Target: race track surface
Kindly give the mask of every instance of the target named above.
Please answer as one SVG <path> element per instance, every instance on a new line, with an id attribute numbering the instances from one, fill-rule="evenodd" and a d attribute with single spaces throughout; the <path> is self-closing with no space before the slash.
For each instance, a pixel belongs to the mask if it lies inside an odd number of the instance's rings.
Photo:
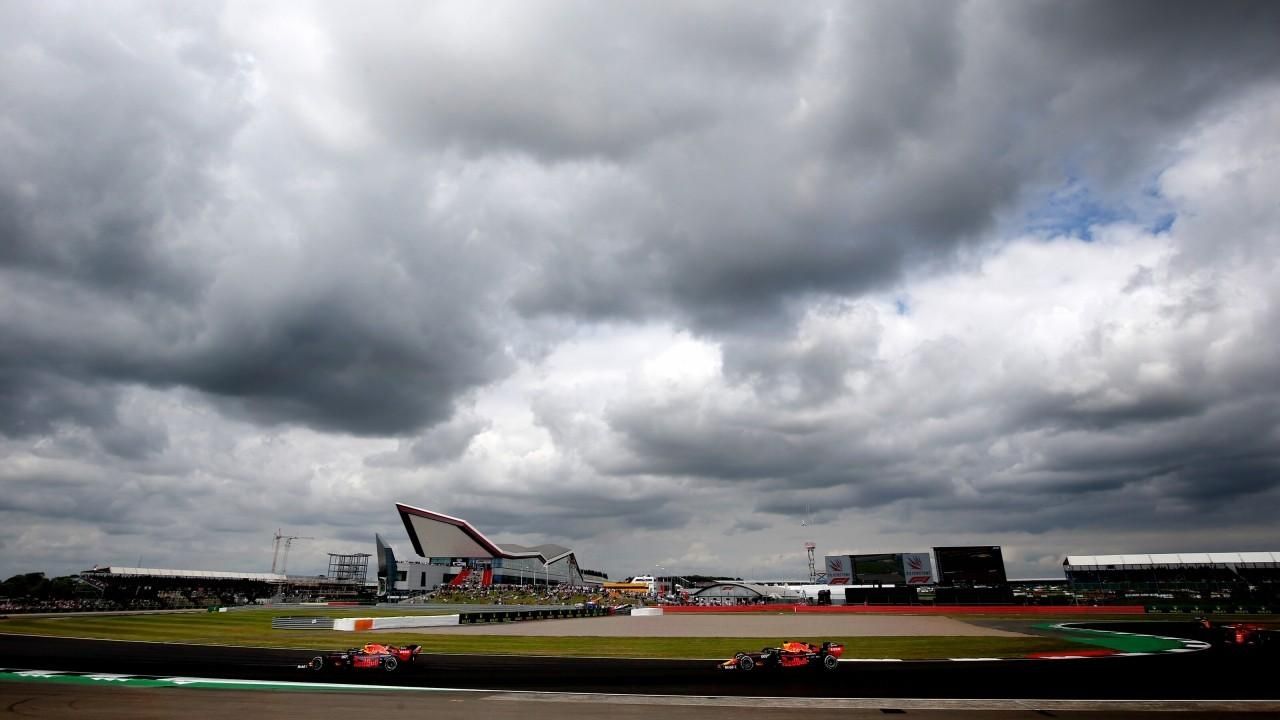
<path id="1" fill-rule="evenodd" d="M 346 720 L 350 718 L 428 717 L 432 720 L 563 720 L 570 718 L 625 720 L 660 718 L 664 720 L 776 720 L 780 717 L 802 717 L 806 720 L 866 720 L 896 714 L 942 720 L 1042 720 L 1046 717 L 1087 720 L 1154 720 L 1167 717 L 1182 720 L 1251 720 L 1264 713 L 1274 715 L 1280 703 L 1216 702 L 1186 704 L 1049 701 L 983 702 L 873 699 L 753 700 L 749 703 L 722 698 L 638 698 L 634 696 L 560 696 L 445 692 L 414 696 L 388 691 L 314 693 L 206 690 L 133 690 L 110 685 L 82 686 L 0 683 L 0 717 L 43 718 L 47 720 L 168 720 L 172 718 L 228 719 L 267 718 L 274 720 Z"/>
<path id="2" fill-rule="evenodd" d="M 315 653 L 293 650 L 131 643 L 0 635 L 0 667 L 62 670 L 145 675 L 256 679 L 270 681 L 331 681 L 444 688 L 684 695 L 875 698 L 1247 699 L 1280 699 L 1280 684 L 1275 682 L 1276 655 L 1218 650 L 1138 657 L 1114 657 L 1077 660 L 1027 660 L 984 662 L 846 662 L 833 674 L 804 671 L 730 673 L 718 670 L 715 662 L 699 661 L 584 659 L 446 655 L 423 655 L 420 663 L 395 673 L 311 674 L 294 667 Z M 1112 628 L 1150 627 L 1163 634 L 1191 633 L 1190 623 L 1147 625 L 1125 623 Z"/>

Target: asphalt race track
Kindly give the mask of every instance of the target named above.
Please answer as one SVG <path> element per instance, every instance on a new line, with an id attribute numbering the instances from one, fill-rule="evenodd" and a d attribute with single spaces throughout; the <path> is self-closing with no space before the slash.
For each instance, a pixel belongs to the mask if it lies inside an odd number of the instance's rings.
<path id="1" fill-rule="evenodd" d="M 653 695 L 866 698 L 1009 698 L 1173 700 L 1178 699 L 1280 699 L 1280 684 L 1275 682 L 1276 655 L 1271 652 L 1213 650 L 1142 657 L 1111 657 L 1076 660 L 1027 660 L 976 662 L 846 662 L 833 674 L 805 671 L 731 673 L 718 670 L 714 661 L 629 660 L 452 655 L 422 655 L 418 664 L 394 673 L 311 673 L 295 668 L 315 653 L 301 650 L 137 643 L 0 635 L 0 667 L 110 673 L 163 677 L 177 676 L 282 681 L 315 681 L 466 689 L 529 690 L 574 693 L 632 693 Z M 1122 623 L 1105 627 L 1194 637 L 1191 623 Z"/>

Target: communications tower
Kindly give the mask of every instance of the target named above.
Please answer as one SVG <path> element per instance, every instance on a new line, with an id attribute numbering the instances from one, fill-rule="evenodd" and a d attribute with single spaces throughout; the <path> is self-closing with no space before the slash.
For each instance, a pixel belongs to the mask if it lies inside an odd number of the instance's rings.
<path id="1" fill-rule="evenodd" d="M 806 542 L 805 547 L 808 561 L 809 579 L 810 583 L 816 583 L 817 574 L 815 564 L 815 554 L 816 544 L 813 542 Z"/>

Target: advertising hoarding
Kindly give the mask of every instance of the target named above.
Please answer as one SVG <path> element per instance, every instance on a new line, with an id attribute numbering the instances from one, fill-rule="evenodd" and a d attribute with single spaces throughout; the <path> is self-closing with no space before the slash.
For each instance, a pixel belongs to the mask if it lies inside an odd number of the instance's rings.
<path id="1" fill-rule="evenodd" d="M 907 584 L 912 585 L 930 584 L 933 580 L 931 559 L 929 553 L 902 553 L 902 560 L 903 573 Z"/>
<path id="2" fill-rule="evenodd" d="M 850 584 L 852 581 L 852 562 L 849 556 L 842 555 L 838 556 L 824 556 L 824 562 L 829 584 Z"/>

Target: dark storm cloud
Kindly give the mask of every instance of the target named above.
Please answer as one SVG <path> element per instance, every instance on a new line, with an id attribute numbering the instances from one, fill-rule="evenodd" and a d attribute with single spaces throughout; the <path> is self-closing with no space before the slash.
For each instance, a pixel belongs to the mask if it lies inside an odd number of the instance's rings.
<path id="1" fill-rule="evenodd" d="M 202 8 L 172 9 L 161 17 L 136 17 L 118 34 L 109 29 L 117 17 L 90 22 L 75 8 L 45 3 L 38 8 L 9 5 L 1 11 L 5 49 L 0 50 L 0 145 L 0 277 L 6 309 L 0 312 L 0 395 L 4 401 L 0 432 L 12 436 L 40 435 L 64 421 L 99 429 L 104 446 L 125 457 L 148 453 L 163 444 L 161 436 L 117 425 L 115 371 L 138 373 L 139 355 L 124 346 L 138 338 L 119 335 L 119 344 L 96 342 L 124 314 L 139 323 L 174 321 L 171 303 L 189 302 L 201 286 L 201 275 L 182 235 L 182 222 L 211 204 L 214 191 L 207 175 L 244 113 L 237 99 L 237 67 L 204 30 L 213 17 Z M 123 311 L 110 319 L 103 316 L 105 307 Z"/>
<path id="2" fill-rule="evenodd" d="M 928 526 L 957 532 L 980 526 L 991 532 L 1051 532 L 1077 528 L 1158 530 L 1170 527 L 1207 528 L 1225 525 L 1264 528 L 1272 522 L 1275 494 L 1280 491 L 1280 455 L 1274 447 L 1274 432 L 1280 425 L 1274 393 L 1262 399 L 1210 411 L 1222 401 L 1207 402 L 1203 415 L 1170 421 L 1174 424 L 1098 428 L 1057 427 L 1028 444 L 1039 460 L 1011 469 L 983 453 L 957 453 L 955 447 L 921 447 L 912 459 L 902 458 L 896 467 L 871 468 L 807 492 L 794 492 L 797 483 L 760 484 L 757 511 L 792 517 L 799 516 L 808 507 L 855 508 L 904 518 L 913 511 L 927 518 Z"/>
<path id="3" fill-rule="evenodd" d="M 1148 478 L 1149 482 L 1134 482 L 1134 478 L 1095 489 L 1083 487 L 1060 493 L 1044 489 L 1024 491 L 990 491 L 978 498 L 946 497 L 929 498 L 910 508 L 897 508 L 891 516 L 942 532 L 965 533 L 977 528 L 989 533 L 1029 533 L 1051 537 L 1061 533 L 1083 531 L 1096 534 L 1095 545 L 1106 545 L 1108 536 L 1141 532 L 1163 537 L 1159 543 L 1170 552 L 1174 548 L 1207 547 L 1211 542 L 1217 550 L 1226 550 L 1222 541 L 1213 539 L 1214 534 L 1252 537 L 1246 543 L 1257 546 L 1273 544 L 1274 509 L 1280 496 L 1273 481 L 1268 488 L 1256 488 L 1258 476 L 1276 472 L 1274 461 L 1247 469 L 1254 491 L 1242 492 L 1240 487 L 1230 487 L 1231 477 L 1220 473 L 1229 463 L 1206 468 L 1196 481 L 1213 488 L 1219 479 L 1228 481 L 1223 490 L 1202 501 L 1165 495 L 1171 485 L 1160 478 Z"/>
<path id="4" fill-rule="evenodd" d="M 636 196 L 652 210 L 637 226 L 606 239 L 587 231 L 578 242 L 556 243 L 517 299 L 527 312 L 641 315 L 661 311 L 680 313 L 708 331 L 731 328 L 784 311 L 783 300 L 813 292 L 853 293 L 892 282 L 907 263 L 937 262 L 974 239 L 1035 192 L 1074 174 L 1108 186 L 1142 180 L 1159 171 L 1170 132 L 1181 130 L 1239 93 L 1280 76 L 1279 10 L 1271 3 L 1232 3 L 1222 7 L 1185 3 L 1097 4 L 1025 3 L 1013 8 L 997 5 L 840 6 L 771 79 L 788 81 L 769 104 L 746 101 L 724 104 L 714 129 L 688 137 L 677 136 L 636 164 L 653 193 Z M 803 104 L 801 119 L 786 121 Z"/>
<path id="5" fill-rule="evenodd" d="M 582 493 L 540 493 L 534 505 L 529 497 L 524 504 L 517 505 L 498 499 L 483 505 L 459 504 L 456 512 L 487 534 L 517 535 L 526 534 L 543 537 L 565 538 L 572 541 L 579 541 L 603 535 L 620 534 L 640 530 L 674 530 L 687 527 L 693 514 L 677 500 L 649 497 L 629 499 L 606 495 Z"/>
<path id="6" fill-rule="evenodd" d="M 181 233 L 184 220 L 217 202 L 210 174 L 245 115 L 240 68 L 207 30 L 215 16 L 205 8 L 174 8 L 154 16 L 113 17 L 110 9 L 94 23 L 72 6 L 49 3 L 33 9 L 10 5 L 3 12 L 6 40 L 0 59 L 4 153 L 0 161 L 0 229 L 4 230 L 0 262 L 122 295 L 186 294 L 198 288 L 200 275 L 189 266 Z"/>
<path id="7" fill-rule="evenodd" d="M 482 419 L 464 414 L 455 414 L 449 422 L 434 427 L 411 441 L 401 440 L 397 451 L 378 454 L 366 459 L 366 464 L 372 467 L 409 467 L 428 466 L 457 460 L 467 449 L 476 435 L 488 429 L 490 424 Z"/>
<path id="8" fill-rule="evenodd" d="M 114 423 L 116 396 L 114 389 L 83 386 L 33 368 L 17 367 L 0 371 L 0 405 L 7 411 L 0 414 L 0 432 L 11 437 L 18 437 L 47 434 L 53 431 L 57 422 L 70 417 L 87 426 L 104 425 Z"/>
<path id="9" fill-rule="evenodd" d="M 730 6 L 555 4 L 388 6 L 378 10 L 231 3 L 226 6 L 11 4 L 0 7 L 0 372 L 1 512 L 15 525 L 83 521 L 115 534 L 159 516 L 222 536 L 280 522 L 327 527 L 353 543 L 387 511 L 387 492 L 426 493 L 483 528 L 584 540 L 628 528 L 681 532 L 730 505 L 729 531 L 744 542 L 779 518 L 810 516 L 822 526 L 846 510 L 925 519 L 940 528 L 1158 527 L 1163 517 L 1207 527 L 1262 522 L 1277 493 L 1277 347 L 1273 262 L 1269 185 L 1231 167 L 1191 169 L 1191 192 L 1230 198 L 1215 208 L 1160 190 L 1162 173 L 1202 147 L 1201 131 L 1241 108 L 1280 80 L 1280 5 L 1269 2 L 924 3 Z M 1159 321 L 1131 328 L 1117 310 L 1059 358 L 1018 352 L 1024 337 L 969 337 L 988 310 L 977 297 L 951 300 L 955 327 L 891 344 L 886 317 L 866 309 L 869 291 L 903 291 L 899 314 L 918 312 L 909 289 L 1000 252 L 1022 232 L 1078 231 L 1103 253 L 1088 224 L 1103 215 L 1163 229 L 1198 283 L 1175 287 L 1156 257 L 1116 285 L 1135 307 L 1160 292 Z M 602 400 L 576 388 L 578 371 L 542 378 L 562 339 L 602 327 L 668 327 L 715 348 L 720 364 L 703 389 L 626 391 Z M 1098 217 L 1043 210 L 1068 191 Z M 4 547 L 41 540 L 0 530 Z M 1241 257 L 1259 270 L 1233 286 Z"/>
<path id="10" fill-rule="evenodd" d="M 348 287 L 322 287 L 310 302 L 296 303 L 292 298 L 276 308 L 242 308 L 255 317 L 229 317 L 205 346 L 164 368 L 170 381 L 185 383 L 216 396 L 237 412 L 265 422 L 297 422 L 314 427 L 368 434 L 393 434 L 448 419 L 457 393 L 498 376 L 506 364 L 493 338 L 476 318 L 466 318 L 466 311 L 439 304 L 418 317 L 408 312 L 383 312 L 379 305 L 397 302 L 393 294 L 370 286 L 378 280 L 369 278 L 370 298 L 361 298 Z M 416 293 L 405 287 L 407 298 Z"/>
<path id="11" fill-rule="evenodd" d="M 522 534 L 579 541 L 602 536 L 625 537 L 628 533 L 652 529 L 665 530 L 687 527 L 697 508 L 690 503 L 689 489 L 673 483 L 642 479 L 635 481 L 600 475 L 567 459 L 550 462 L 515 463 L 501 474 L 481 473 L 466 468 L 450 475 L 428 502 L 447 505 L 426 505 L 467 520 L 490 536 Z M 409 486 L 409 492 L 422 492 Z"/>
<path id="12" fill-rule="evenodd" d="M 111 472 L 68 464 L 30 473 L 7 471 L 3 477 L 5 491 L 0 498 L 0 512 L 17 513 L 63 522 L 90 521 L 106 533 L 137 533 L 143 525 L 154 531 L 173 532 L 184 525 L 188 514 L 198 510 L 202 501 L 210 494 L 200 487 L 179 487 L 170 478 L 133 475 L 123 478 Z"/>
<path id="13" fill-rule="evenodd" d="M 341 19 L 332 26 L 342 80 L 383 131 L 420 147 L 460 146 L 469 154 L 524 152 L 550 162 L 598 156 L 622 161 L 659 141 L 701 131 L 718 120 L 716 105 L 750 90 L 752 82 L 772 82 L 811 44 L 818 19 L 768 6 L 737 8 L 728 15 L 706 8 L 681 6 L 677 12 L 643 3 L 606 7 L 586 1 L 540 5 L 504 4 L 497 14 L 457 13 L 458 7 L 404 5 L 405 18 L 394 15 Z M 432 26 L 435 43 L 403 31 L 405 21 Z"/>
<path id="14" fill-rule="evenodd" d="M 840 315 L 841 322 L 852 325 L 852 329 L 837 336 L 812 338 L 801 341 L 799 329 L 794 327 L 718 334 L 723 350 L 723 371 L 730 380 L 752 383 L 756 390 L 781 405 L 817 407 L 843 394 L 845 377 L 850 373 L 876 370 L 877 361 L 874 355 L 881 338 L 881 326 L 874 314 L 845 303 L 814 301 L 806 308 L 818 319 Z M 850 322 L 849 314 L 853 314 L 857 322 Z"/>
<path id="15" fill-rule="evenodd" d="M 405 176 L 371 168 L 380 158 L 350 169 L 350 180 L 366 179 L 373 187 L 333 188 L 334 197 L 315 212 L 292 219 L 290 232 L 304 234 L 302 249 L 292 251 L 273 223 L 246 226 L 236 215 L 262 211 L 229 204 L 223 179 L 234 162 L 233 144 L 250 118 L 250 68 L 219 38 L 212 13 L 166 10 L 136 19 L 88 16 L 70 7 L 47 5 L 32 13 L 9 6 L 3 72 L 5 151 L 0 159 L 0 275 L 18 302 L 0 315 L 0 383 L 17 413 L 5 413 L 5 433 L 42 432 L 61 419 L 90 426 L 112 423 L 113 383 L 192 387 L 217 398 L 226 410 L 266 423 L 289 422 L 366 434 L 401 432 L 445 420 L 460 392 L 501 375 L 508 367 L 479 299 L 462 273 L 469 260 L 430 250 L 444 230 L 405 220 L 419 214 Z M 127 453 L 123 431 L 115 430 L 113 442 Z"/>
<path id="16" fill-rule="evenodd" d="M 621 473 L 674 475 L 729 479 L 762 479 L 784 474 L 794 476 L 802 474 L 815 462 L 809 451 L 814 443 L 809 433 L 776 426 L 761 417 L 753 419 L 728 413 L 722 416 L 704 417 L 696 407 L 640 407 L 618 408 L 609 419 L 611 427 L 624 438 L 634 460 L 617 459 L 610 470 Z"/>
<path id="17" fill-rule="evenodd" d="M 731 526 L 726 532 L 728 535 L 758 532 L 768 528 L 769 524 L 760 520 L 742 519 Z"/>
<path id="18" fill-rule="evenodd" d="M 922 488 L 913 488 L 905 470 L 911 456 L 918 451 L 914 442 L 904 442 L 898 447 L 868 443 L 865 431 L 841 427 L 839 422 L 818 422 L 789 415 L 782 404 L 748 408 L 734 407 L 711 409 L 693 402 L 652 406 L 639 399 L 629 403 L 619 403 L 607 417 L 611 427 L 621 438 L 626 452 L 601 463 L 600 470 L 614 474 L 685 476 L 755 484 L 752 488 L 767 492 L 771 486 L 785 489 L 789 492 L 840 485 L 853 487 L 882 503 L 918 493 Z M 793 511 L 803 507 L 803 500 L 797 499 L 787 508 Z"/>
<path id="19" fill-rule="evenodd" d="M 334 88 L 396 145 L 430 153 L 461 145 L 474 155 L 521 153 L 561 161 L 603 157 L 630 177 L 615 194 L 599 198 L 566 234 L 535 224 L 515 300 L 525 311 L 614 316 L 674 314 L 713 332 L 788 325 L 794 318 L 787 302 L 816 293 L 851 293 L 893 281 L 906 263 L 953 250 L 992 224 L 1029 186 L 1052 181 L 1083 147 L 1090 157 L 1152 172 L 1147 156 L 1206 108 L 1274 74 L 1280 62 L 1272 4 L 1231 4 L 1231 12 L 1195 5 L 948 6 L 860 7 L 674 16 L 645 6 L 619 13 L 570 4 L 531 14 L 524 30 L 417 10 L 443 32 L 454 23 L 466 42 L 424 43 L 379 19 L 324 18 L 337 61 Z M 488 325 L 495 308 L 466 277 L 418 261 L 422 247 L 448 243 L 455 229 L 414 220 L 414 174 L 372 174 L 365 163 L 346 163 L 338 182 L 369 180 L 293 221 L 305 235 L 340 233 L 285 263 L 282 274 L 343 269 L 311 283 L 251 272 L 234 258 L 270 264 L 275 257 L 239 252 L 279 238 L 224 237 L 247 229 L 225 219 L 230 207 L 218 177 L 235 161 L 233 143 L 253 117 L 253 65 L 224 43 L 208 13 L 167 11 L 128 25 L 51 8 L 39 13 L 8 11 L 12 39 L 5 54 L 6 146 L 0 202 L 6 238 L 0 256 L 7 268 L 119 298 L 121 312 L 148 326 L 133 349 L 73 348 L 67 380 L 194 386 L 250 418 L 371 434 L 406 432 L 446 420 L 461 392 L 502 376 L 509 368 Z M 727 352 L 727 366 L 768 380 L 770 348 L 748 337 Z M 239 281 L 286 284 L 288 293 L 256 293 L 253 308 L 217 300 Z M 793 370 L 819 396 L 832 387 L 816 354 L 812 366 Z M 418 306 L 423 316 L 387 323 L 378 315 L 388 303 Z M 422 293 L 387 282 L 398 271 L 448 291 Z M 384 264 L 368 263 L 356 252 L 371 236 Z M 48 363 L 49 356 L 11 351 L 11 365 Z M 11 349 L 29 339 L 5 326 Z M 323 156 L 308 152 L 285 161 L 317 163 Z M 505 262 L 487 279 L 502 284 Z"/>
<path id="20" fill-rule="evenodd" d="M 1259 397 L 1231 402 L 1218 401 L 1213 409 L 1205 408 L 1203 415 L 1166 426 L 1151 425 L 1122 431 L 1113 431 L 1102 437 L 1091 433 L 1065 433 L 1042 444 L 1040 448 L 1042 460 L 1029 468 L 1030 472 L 1082 480 L 1100 475 L 1104 477 L 1147 476 L 1161 483 L 1161 496 L 1185 497 L 1211 503 L 1214 497 L 1225 498 L 1271 488 L 1280 483 L 1280 477 L 1275 472 L 1280 460 L 1269 432 L 1256 432 L 1260 429 L 1280 427 L 1280 412 L 1276 410 L 1275 391 Z M 1053 483 L 1048 483 L 1046 489 L 1053 490 Z"/>
<path id="21" fill-rule="evenodd" d="M 856 402 L 879 408 L 865 423 L 858 415 L 834 414 L 818 424 L 804 417 L 822 404 L 790 405 L 744 380 L 741 388 L 756 388 L 748 404 L 715 406 L 696 395 L 655 405 L 636 397 L 614 404 L 606 417 L 627 453 L 596 464 L 602 472 L 704 478 L 730 482 L 755 499 L 755 512 L 795 518 L 820 507 L 899 515 L 913 508 L 928 517 L 953 513 L 936 525 L 956 530 L 979 526 L 1002 532 L 1109 526 L 1155 529 L 1172 520 L 1202 528 L 1222 523 L 1263 523 L 1273 507 L 1266 501 L 1280 489 L 1280 456 L 1274 441 L 1280 422 L 1274 379 L 1280 376 L 1274 337 L 1264 329 L 1273 313 L 1265 313 L 1251 330 L 1250 350 L 1215 368 L 1206 348 L 1188 339 L 1176 353 L 1156 349 L 1137 351 L 1132 359 L 1106 349 L 1120 343 L 1115 327 L 1101 327 L 1074 359 L 1087 364 L 1098 361 L 1109 373 L 1102 382 L 1071 392 L 1050 390 L 1056 378 L 1033 366 L 1022 367 L 991 347 L 972 348 L 958 339 L 918 351 L 912 364 L 874 368 L 869 386 L 887 388 L 887 395 L 865 394 Z M 1145 384 L 1138 370 L 1154 359 L 1168 371 L 1158 385 Z M 992 366 L 985 371 L 967 366 L 975 360 Z M 868 367 L 852 362 L 851 372 Z M 1164 325 L 1157 311 L 1154 327 Z"/>

